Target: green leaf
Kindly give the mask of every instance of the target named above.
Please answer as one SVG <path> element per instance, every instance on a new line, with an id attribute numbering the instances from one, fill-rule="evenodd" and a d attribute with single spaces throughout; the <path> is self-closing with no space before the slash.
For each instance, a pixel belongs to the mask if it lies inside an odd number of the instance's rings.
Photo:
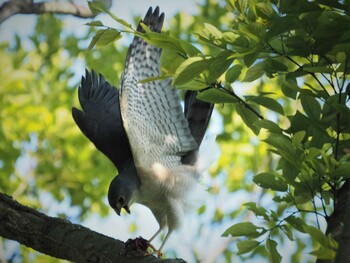
<path id="1" fill-rule="evenodd" d="M 243 223 L 238 223 L 232 226 L 225 231 L 225 232 L 221 235 L 226 237 L 230 235 L 235 237 L 239 236 L 243 236 L 252 238 L 256 238 L 262 235 L 268 231 L 262 227 L 258 227 L 253 224 L 250 222 L 241 222 Z"/>
<path id="2" fill-rule="evenodd" d="M 261 187 L 267 189 L 271 189 L 271 190 L 284 192 L 288 190 L 288 185 L 278 176 L 274 174 L 268 173 L 261 173 L 256 175 L 255 175 L 253 179 L 254 183 L 255 183 Z"/>
<path id="3" fill-rule="evenodd" d="M 171 49 L 163 49 L 160 60 L 160 64 L 165 75 L 169 75 L 173 76 L 174 75 L 176 70 L 185 59 L 181 56 L 180 56 L 178 52 L 170 50 Z"/>
<path id="4" fill-rule="evenodd" d="M 282 134 L 282 129 L 275 123 L 269 120 L 263 119 L 264 120 L 259 120 L 254 123 L 254 127 L 255 126 L 261 129 L 262 128 L 266 129 L 272 133 L 278 133 Z"/>
<path id="5" fill-rule="evenodd" d="M 344 178 L 349 178 L 350 176 L 350 163 L 348 162 L 344 162 L 342 163 L 341 163 L 339 167 L 338 167 L 333 171 L 330 174 L 331 177 L 339 179 Z"/>
<path id="6" fill-rule="evenodd" d="M 181 85 L 186 83 L 192 80 L 201 73 L 208 68 L 208 67 L 212 61 L 212 58 L 194 57 L 190 57 L 181 64 L 176 71 L 174 77 L 172 84 L 173 85 Z"/>
<path id="7" fill-rule="evenodd" d="M 228 69 L 228 70 L 225 75 L 225 78 L 227 82 L 232 83 L 238 79 L 239 75 L 240 75 L 243 68 L 243 66 L 239 64 L 237 64 Z"/>
<path id="8" fill-rule="evenodd" d="M 322 231 L 315 227 L 307 225 L 304 225 L 304 230 L 316 241 L 322 246 L 325 248 L 330 249 L 337 250 L 338 246 L 338 244 L 330 235 L 326 236 Z"/>
<path id="9" fill-rule="evenodd" d="M 100 21 L 94 21 L 87 23 L 84 25 L 93 26 L 98 26 L 96 27 L 100 26 L 104 26 L 104 24 Z"/>
<path id="10" fill-rule="evenodd" d="M 237 112 L 241 117 L 245 124 L 256 134 L 258 134 L 260 130 L 261 129 L 257 127 L 253 124 L 258 120 L 259 120 L 259 117 L 249 109 L 240 103 L 239 104 L 235 104 L 235 107 Z"/>
<path id="11" fill-rule="evenodd" d="M 266 36 L 268 39 L 274 37 L 291 30 L 294 28 L 295 28 L 296 22 L 295 16 L 286 15 L 286 16 L 279 17 L 275 20 L 274 20 L 272 25 L 266 35 Z"/>
<path id="12" fill-rule="evenodd" d="M 281 134 L 271 134 L 265 141 L 269 144 L 273 146 L 277 149 L 279 154 L 289 162 L 295 166 L 298 167 L 298 163 L 299 161 L 298 157 L 296 153 L 296 149 L 292 143 L 290 138 Z"/>
<path id="13" fill-rule="evenodd" d="M 257 14 L 261 17 L 265 19 L 270 19 L 275 13 L 270 2 L 266 3 L 261 2 L 256 4 Z"/>
<path id="14" fill-rule="evenodd" d="M 284 115 L 284 111 L 282 106 L 275 100 L 271 98 L 264 96 L 256 96 L 254 97 L 249 97 L 249 101 L 252 101 L 273 111 L 274 111 L 282 115 Z"/>
<path id="15" fill-rule="evenodd" d="M 238 101 L 235 97 L 231 95 L 226 91 L 222 89 L 214 88 L 210 88 L 208 89 L 207 89 L 198 93 L 197 98 L 203 101 L 213 103 L 237 103 Z"/>
<path id="16" fill-rule="evenodd" d="M 148 32 L 150 33 L 145 33 L 141 34 L 142 39 L 143 38 L 149 43 L 156 46 L 164 49 L 168 49 L 174 52 L 178 52 L 179 54 L 186 55 L 194 56 L 194 57 L 201 53 L 196 47 L 189 43 L 180 39 L 175 38 L 171 36 L 165 34 L 154 32 Z"/>
<path id="17" fill-rule="evenodd" d="M 328 261 L 329 260 L 333 261 L 336 257 L 336 251 L 329 249 L 327 249 L 323 247 L 322 247 L 317 250 L 310 252 L 310 254 L 316 256 L 318 260 L 319 259 L 326 260 Z"/>
<path id="18" fill-rule="evenodd" d="M 306 131 L 305 131 L 301 130 L 303 131 L 299 131 L 294 134 L 293 133 L 292 142 L 295 147 L 299 147 L 304 139 L 306 134 Z"/>
<path id="19" fill-rule="evenodd" d="M 261 77 L 265 73 L 264 66 L 264 62 L 261 62 L 254 65 L 248 69 L 245 76 L 243 80 L 243 82 L 251 82 Z"/>
<path id="20" fill-rule="evenodd" d="M 182 90 L 194 90 L 201 91 L 208 88 L 208 84 L 205 83 L 201 80 L 193 80 L 186 83 L 182 85 L 177 85 L 176 88 Z"/>
<path id="21" fill-rule="evenodd" d="M 109 28 L 110 29 L 100 30 L 99 30 L 93 38 L 88 47 L 88 49 L 92 49 L 95 45 L 100 46 L 104 46 L 112 42 L 121 38 L 121 33 L 115 29 Z"/>
<path id="22" fill-rule="evenodd" d="M 209 33 L 209 35 L 213 36 L 214 38 L 218 39 L 222 38 L 222 32 L 219 30 L 214 26 L 208 23 L 204 23 L 205 30 Z"/>
<path id="23" fill-rule="evenodd" d="M 94 1 L 92 2 L 88 2 L 89 7 L 91 11 L 95 14 L 104 13 L 106 13 L 113 19 L 117 22 L 126 27 L 133 30 L 131 25 L 124 20 L 117 17 L 107 9 L 104 3 L 100 1 Z"/>
<path id="24" fill-rule="evenodd" d="M 318 73 L 322 73 L 331 74 L 333 73 L 333 69 L 332 69 L 328 67 L 303 67 L 303 70 L 307 72 Z"/>
<path id="25" fill-rule="evenodd" d="M 294 100 L 295 100 L 299 91 L 299 88 L 295 79 L 291 80 L 288 80 L 282 81 L 281 86 L 281 90 L 285 96 L 286 96 Z"/>
<path id="26" fill-rule="evenodd" d="M 267 222 L 269 219 L 269 215 L 268 217 L 267 210 L 265 208 L 261 207 L 257 207 L 256 204 L 257 203 L 251 202 L 247 202 L 249 203 L 245 203 L 244 206 L 245 206 L 257 216 L 262 216 Z"/>
<path id="27" fill-rule="evenodd" d="M 213 58 L 208 68 L 209 73 L 207 77 L 206 76 L 206 81 L 207 83 L 211 83 L 218 79 L 228 68 L 232 63 L 233 59 L 229 58 L 231 53 L 225 50 L 223 51 L 222 51 Z"/>
<path id="28" fill-rule="evenodd" d="M 301 93 L 300 97 L 301 103 L 305 112 L 310 118 L 314 120 L 318 120 L 320 119 L 321 111 L 321 107 L 319 103 L 313 96 L 303 95 Z"/>
<path id="29" fill-rule="evenodd" d="M 238 241 L 237 244 L 238 251 L 237 255 L 248 253 L 252 251 L 259 246 L 260 242 L 259 242 L 255 240 L 245 240 L 243 241 Z"/>
<path id="30" fill-rule="evenodd" d="M 206 210 L 206 205 L 203 205 L 197 209 L 197 214 L 199 215 L 203 214 Z"/>
<path id="31" fill-rule="evenodd" d="M 286 225 L 281 225 L 280 227 L 284 233 L 288 238 L 290 241 L 294 241 L 293 233 L 291 229 Z"/>
<path id="32" fill-rule="evenodd" d="M 238 37 L 239 39 L 239 34 L 233 33 L 235 32 L 228 31 L 227 32 L 223 32 L 222 35 L 223 40 L 226 41 L 226 42 L 231 44 L 237 40 Z"/>
<path id="33" fill-rule="evenodd" d="M 264 68 L 267 73 L 273 74 L 279 72 L 285 72 L 289 70 L 285 64 L 281 62 L 277 59 L 268 58 L 264 63 Z"/>
<path id="34" fill-rule="evenodd" d="M 244 64 L 246 67 L 250 67 L 257 59 L 259 54 L 258 52 L 254 52 L 244 55 L 243 60 Z"/>
<path id="35" fill-rule="evenodd" d="M 88 1 L 88 5 L 92 13 L 96 15 L 100 13 L 106 13 L 108 11 L 104 4 L 100 1 Z"/>
<path id="36" fill-rule="evenodd" d="M 314 2 L 310 2 L 306 0 L 300 0 L 296 1 L 281 1 L 280 6 L 280 12 L 288 14 L 299 14 L 313 11 L 317 11 L 321 9 L 319 6 L 319 5 Z"/>
<path id="37" fill-rule="evenodd" d="M 281 256 L 278 252 L 277 249 L 277 242 L 269 238 L 269 239 L 266 240 L 266 247 L 268 254 L 269 261 L 273 263 L 277 263 L 281 262 L 282 257 Z"/>

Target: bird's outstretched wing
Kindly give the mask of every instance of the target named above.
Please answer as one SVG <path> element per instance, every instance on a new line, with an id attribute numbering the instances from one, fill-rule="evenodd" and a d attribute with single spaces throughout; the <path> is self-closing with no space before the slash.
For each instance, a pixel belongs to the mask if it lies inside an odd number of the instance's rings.
<path id="1" fill-rule="evenodd" d="M 75 121 L 85 136 L 93 142 L 96 147 L 110 159 L 120 172 L 124 164 L 131 159 L 132 161 L 132 155 L 128 139 L 124 129 L 120 112 L 119 101 L 119 91 L 108 83 L 100 73 L 99 78 L 93 70 L 91 74 L 86 69 L 86 77 L 82 77 L 81 84 L 78 91 L 79 100 L 83 111 L 77 109 L 73 107 L 72 110 L 72 115 Z"/>
<path id="2" fill-rule="evenodd" d="M 185 92 L 185 100 L 184 98 L 185 103 L 184 114 L 188 122 L 189 127 L 192 135 L 196 141 L 200 146 L 208 126 L 213 110 L 214 104 L 202 101 L 197 99 L 198 92 L 189 90 Z M 197 159 L 198 148 L 194 150 L 189 152 L 186 155 L 182 156 L 181 162 L 184 164 L 194 165 Z"/>
<path id="3" fill-rule="evenodd" d="M 187 121 L 183 113 L 179 96 L 176 89 L 171 88 L 169 80 L 156 81 L 141 83 L 141 81 L 147 78 L 159 76 L 160 59 L 161 49 L 149 44 L 141 38 L 135 37 L 128 53 L 121 89 L 121 110 L 125 128 L 130 141 L 135 161 L 138 166 L 148 167 L 154 163 L 159 162 L 166 166 L 172 166 L 180 164 L 181 156 L 197 148 L 198 146 L 190 131 Z M 151 7 L 142 22 L 149 27 L 149 29 L 156 32 L 160 32 L 164 18 L 163 12 L 160 16 L 158 6 L 153 13 Z M 140 26 L 138 30 L 143 30 Z"/>

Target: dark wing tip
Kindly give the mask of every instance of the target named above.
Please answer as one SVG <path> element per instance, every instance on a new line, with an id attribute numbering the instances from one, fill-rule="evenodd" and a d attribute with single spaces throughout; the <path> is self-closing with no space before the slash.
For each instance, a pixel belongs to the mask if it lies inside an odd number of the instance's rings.
<path id="1" fill-rule="evenodd" d="M 163 25 L 164 19 L 165 16 L 163 12 L 160 15 L 160 10 L 158 6 L 157 6 L 154 11 L 153 11 L 152 7 L 149 8 L 143 20 L 141 20 L 137 28 L 137 31 L 141 32 L 145 32 L 144 31 L 140 24 L 141 22 L 148 26 L 152 32 L 160 32 Z"/>
<path id="2" fill-rule="evenodd" d="M 85 116 L 84 112 L 74 107 L 72 107 L 72 116 L 75 122 L 84 134 L 86 134 L 85 120 L 84 117 Z"/>

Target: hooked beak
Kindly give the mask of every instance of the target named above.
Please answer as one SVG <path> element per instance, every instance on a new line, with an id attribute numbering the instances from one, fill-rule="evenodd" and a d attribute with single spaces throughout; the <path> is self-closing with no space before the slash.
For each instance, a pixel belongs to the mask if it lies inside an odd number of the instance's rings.
<path id="1" fill-rule="evenodd" d="M 121 212 L 121 208 L 119 208 L 119 207 L 115 209 L 114 209 L 118 216 L 120 216 Z M 125 211 L 129 214 L 130 214 L 130 210 L 128 206 L 126 205 L 123 207 L 122 208 L 124 208 Z"/>
<path id="2" fill-rule="evenodd" d="M 128 214 L 130 214 L 130 210 L 128 206 L 127 205 L 123 207 Z"/>

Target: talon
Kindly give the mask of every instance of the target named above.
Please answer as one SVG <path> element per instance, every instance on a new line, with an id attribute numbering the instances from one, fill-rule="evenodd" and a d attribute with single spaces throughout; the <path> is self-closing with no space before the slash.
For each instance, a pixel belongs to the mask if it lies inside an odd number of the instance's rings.
<path id="1" fill-rule="evenodd" d="M 149 251 L 149 249 L 145 254 L 145 256 L 150 255 L 156 254 L 158 258 L 161 258 L 162 257 L 162 253 L 161 250 L 156 249 L 151 243 L 148 243 L 148 247 L 153 251 Z"/>

